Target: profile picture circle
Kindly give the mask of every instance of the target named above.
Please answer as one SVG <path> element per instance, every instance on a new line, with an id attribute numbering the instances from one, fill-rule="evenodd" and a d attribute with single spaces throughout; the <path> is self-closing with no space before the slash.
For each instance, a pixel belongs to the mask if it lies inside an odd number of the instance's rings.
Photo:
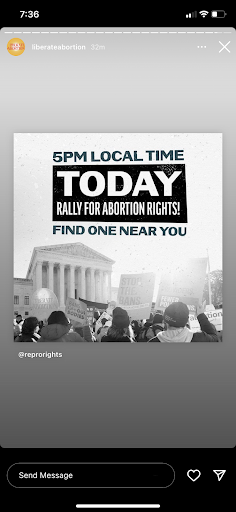
<path id="1" fill-rule="evenodd" d="M 24 41 L 18 38 L 14 38 L 10 40 L 7 45 L 7 49 L 10 54 L 14 56 L 18 56 L 22 54 L 25 50 L 25 45 Z"/>

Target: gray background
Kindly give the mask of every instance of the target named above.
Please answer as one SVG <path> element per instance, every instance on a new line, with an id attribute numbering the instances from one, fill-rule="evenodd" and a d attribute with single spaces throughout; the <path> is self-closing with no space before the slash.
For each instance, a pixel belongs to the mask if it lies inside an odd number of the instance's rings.
<path id="1" fill-rule="evenodd" d="M 229 447 L 235 446 L 236 419 L 234 407 L 236 374 L 235 369 L 236 341 L 234 322 L 235 308 L 235 236 L 234 232 L 235 204 L 235 45 L 235 31 L 231 28 L 214 30 L 222 33 L 200 34 L 14 34 L 25 41 L 26 49 L 22 56 L 12 57 L 6 50 L 7 43 L 14 35 L 3 32 L 19 30 L 8 28 L 0 32 L 0 46 L 2 77 L 1 106 L 1 290 L 0 295 L 1 333 L 0 389 L 2 415 L 0 441 L 3 447 Z M 63 357 L 59 359 L 19 359 L 17 354 L 22 348 L 12 342 L 13 208 L 13 132 L 223 132 L 224 226 L 224 342 L 217 344 L 192 344 L 188 346 L 159 345 L 73 344 L 45 344 L 45 351 L 62 351 Z M 69 51 L 30 51 L 31 43 L 44 44 L 87 44 L 87 52 Z M 69 31 L 128 31 L 129 29 L 74 28 Z M 186 31 L 187 29 L 140 28 L 136 31 Z M 106 50 L 94 51 L 89 50 L 91 43 L 106 45 Z M 230 53 L 220 50 L 219 40 L 225 44 L 230 40 Z M 41 31 L 66 31 L 67 29 L 45 29 Z M 33 350 L 39 352 L 43 349 L 36 345 Z M 206 45 L 207 49 L 198 49 L 197 45 Z"/>

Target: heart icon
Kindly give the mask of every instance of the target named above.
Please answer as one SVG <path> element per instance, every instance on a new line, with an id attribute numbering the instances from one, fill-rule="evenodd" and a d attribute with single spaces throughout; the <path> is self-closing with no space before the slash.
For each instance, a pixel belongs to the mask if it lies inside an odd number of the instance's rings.
<path id="1" fill-rule="evenodd" d="M 201 472 L 197 469 L 194 470 L 190 469 L 189 471 L 188 469 L 187 475 L 190 479 L 191 480 L 194 482 L 201 476 Z"/>

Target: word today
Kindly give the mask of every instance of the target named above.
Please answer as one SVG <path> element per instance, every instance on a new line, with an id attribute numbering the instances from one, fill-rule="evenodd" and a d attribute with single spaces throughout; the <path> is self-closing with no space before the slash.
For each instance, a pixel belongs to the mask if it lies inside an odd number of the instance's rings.
<path id="1" fill-rule="evenodd" d="M 85 172 L 81 175 L 80 170 L 59 170 L 57 173 L 57 178 L 63 178 L 64 191 L 63 189 L 64 196 L 73 196 L 73 178 L 80 178 L 77 186 L 83 194 L 88 197 L 96 197 L 101 195 L 106 190 L 106 196 L 127 196 L 132 190 L 132 196 L 138 196 L 141 191 L 147 192 L 152 196 L 159 196 L 159 193 L 153 179 L 151 171 L 141 171 L 138 175 L 137 180 L 134 187 L 132 176 L 128 173 L 124 171 L 115 171 L 117 170 L 108 171 L 106 177 L 100 172 L 95 170 Z M 164 187 L 164 196 L 172 196 L 172 185 L 181 173 L 181 171 L 175 171 L 169 176 L 166 175 L 164 171 L 154 171 L 154 174 L 163 185 Z M 91 189 L 89 185 L 89 181 L 91 178 L 95 178 L 95 186 Z M 121 178 L 123 182 L 123 186 L 118 189 L 117 184 L 117 178 Z"/>
<path id="2" fill-rule="evenodd" d="M 172 223 L 182 223 L 187 221 L 185 164 L 162 164 L 110 165 L 98 165 L 53 165 L 53 221 L 63 221 L 104 222 L 113 221 L 115 214 L 117 222 L 153 222 L 158 221 Z"/>

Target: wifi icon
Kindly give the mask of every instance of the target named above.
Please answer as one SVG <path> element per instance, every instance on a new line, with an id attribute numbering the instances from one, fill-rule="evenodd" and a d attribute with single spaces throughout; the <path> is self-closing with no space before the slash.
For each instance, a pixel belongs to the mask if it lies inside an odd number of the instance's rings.
<path id="1" fill-rule="evenodd" d="M 205 11 L 203 10 L 198 13 L 204 18 L 206 17 L 209 12 L 207 11 Z"/>

